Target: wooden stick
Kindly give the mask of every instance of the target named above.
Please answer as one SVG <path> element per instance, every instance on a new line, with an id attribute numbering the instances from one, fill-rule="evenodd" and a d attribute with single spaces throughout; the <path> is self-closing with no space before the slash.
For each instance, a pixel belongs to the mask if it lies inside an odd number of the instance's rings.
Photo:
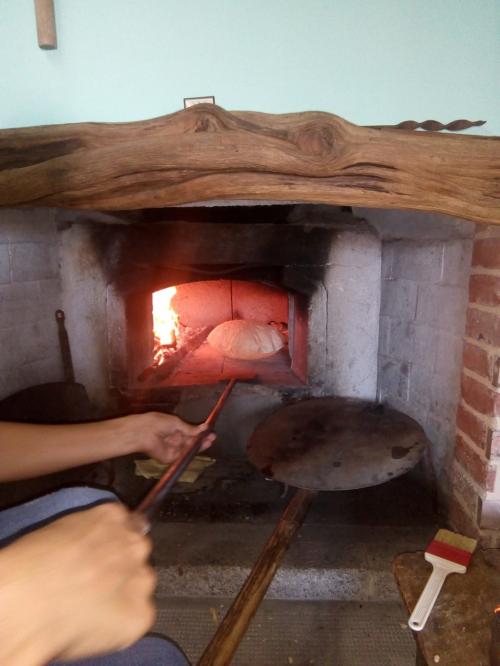
<path id="1" fill-rule="evenodd" d="M 212 640 L 204 652 L 197 666 L 225 666 L 230 664 L 233 656 L 264 596 L 294 536 L 299 529 L 316 492 L 299 489 L 294 495 L 282 514 L 274 531 L 265 546 L 245 583 L 218 628 Z"/>
<path id="2" fill-rule="evenodd" d="M 35 7 L 37 28 L 38 44 L 41 49 L 49 50 L 57 48 L 57 39 L 54 8 L 53 0 L 35 0 Z"/>

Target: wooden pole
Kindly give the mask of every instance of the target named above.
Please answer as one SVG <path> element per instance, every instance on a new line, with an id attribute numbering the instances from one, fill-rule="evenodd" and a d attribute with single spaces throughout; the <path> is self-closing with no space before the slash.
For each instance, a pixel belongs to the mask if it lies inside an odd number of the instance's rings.
<path id="1" fill-rule="evenodd" d="M 199 661 L 197 666 L 226 666 L 230 664 L 233 656 L 264 596 L 294 536 L 299 529 L 310 505 L 316 493 L 308 490 L 297 490 L 282 514 L 275 529 L 266 544 L 250 574 Z"/>
<path id="2" fill-rule="evenodd" d="M 41 49 L 50 50 L 57 48 L 57 39 L 54 8 L 53 0 L 35 0 L 35 7 L 37 28 L 38 44 Z"/>

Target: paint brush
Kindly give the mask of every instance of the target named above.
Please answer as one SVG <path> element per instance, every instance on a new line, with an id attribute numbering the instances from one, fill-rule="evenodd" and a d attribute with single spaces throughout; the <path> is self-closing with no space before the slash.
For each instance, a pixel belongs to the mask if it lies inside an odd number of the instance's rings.
<path id="1" fill-rule="evenodd" d="M 423 629 L 440 592 L 442 586 L 448 574 L 453 573 L 465 573 L 473 552 L 477 544 L 476 540 L 441 528 L 425 551 L 425 559 L 433 565 L 433 571 L 427 582 L 409 619 L 409 626 L 417 632 Z"/>

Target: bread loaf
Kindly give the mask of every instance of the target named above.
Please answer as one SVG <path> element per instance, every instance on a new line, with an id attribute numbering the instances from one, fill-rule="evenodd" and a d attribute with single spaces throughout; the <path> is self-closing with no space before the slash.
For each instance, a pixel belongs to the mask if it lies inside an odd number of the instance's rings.
<path id="1" fill-rule="evenodd" d="M 246 360 L 254 360 L 268 357 L 273 355 L 283 348 L 284 344 L 281 336 L 275 328 L 270 325 L 246 320 L 231 320 L 219 324 L 209 335 L 207 339 L 209 344 L 225 356 L 233 359 Z"/>

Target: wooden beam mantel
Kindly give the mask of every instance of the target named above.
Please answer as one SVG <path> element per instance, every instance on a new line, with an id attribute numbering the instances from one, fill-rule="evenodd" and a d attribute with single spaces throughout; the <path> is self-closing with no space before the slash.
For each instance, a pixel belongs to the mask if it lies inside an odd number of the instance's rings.
<path id="1" fill-rule="evenodd" d="M 247 199 L 302 202 L 433 211 L 485 223 L 500 224 L 500 138 L 463 135 L 448 135 L 382 128 L 378 129 L 357 126 L 329 113 L 313 112 L 279 115 L 248 112 L 230 112 L 213 105 L 197 105 L 188 109 L 152 120 L 119 124 L 84 123 L 5 130 L 0 130 L 0 207 L 32 206 L 74 207 L 108 210 L 160 207 L 213 200 Z"/>

